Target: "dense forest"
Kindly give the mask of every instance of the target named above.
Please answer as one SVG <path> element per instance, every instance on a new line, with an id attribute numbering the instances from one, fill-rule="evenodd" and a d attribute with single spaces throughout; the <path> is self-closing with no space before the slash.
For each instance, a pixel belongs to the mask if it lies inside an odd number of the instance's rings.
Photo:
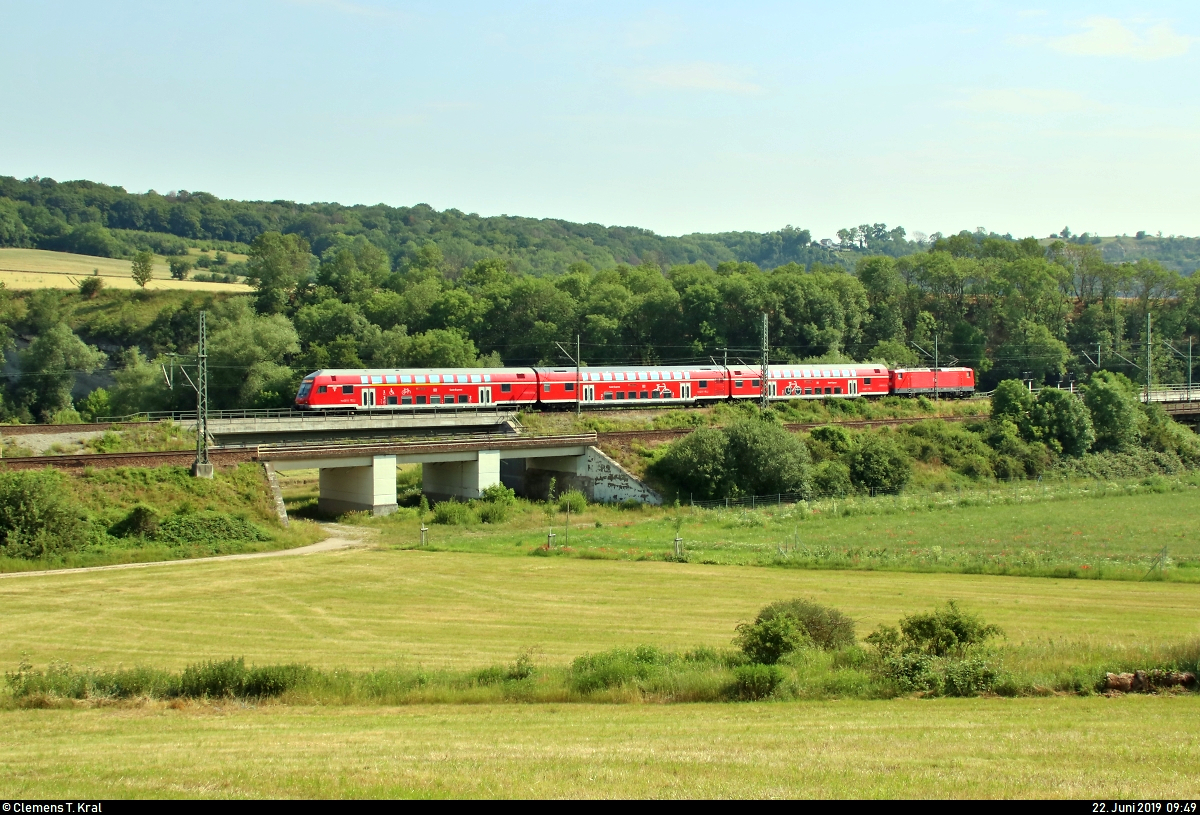
<path id="1" fill-rule="evenodd" d="M 1155 382 L 1186 382 L 1188 339 L 1200 333 L 1200 282 L 1152 260 L 1115 262 L 1089 237 L 1064 233 L 1052 242 L 976 231 L 911 243 L 902 230 L 876 225 L 844 230 L 845 249 L 814 246 L 805 230 L 664 238 L 645 231 L 513 218 L 483 218 L 433 209 L 231 202 L 203 194 L 138 195 L 86 182 L 0 179 L 0 243 L 82 250 L 85 238 L 118 256 L 151 240 L 245 252 L 253 296 L 174 295 L 89 289 L 77 294 L 4 292 L 0 308 L 10 362 L 4 409 L 11 418 L 44 418 L 78 407 L 94 415 L 186 406 L 190 396 L 164 388 L 160 364 L 194 351 L 197 311 L 209 310 L 212 390 L 217 407 L 287 405 L 304 373 L 323 367 L 566 363 L 557 343 L 570 346 L 579 334 L 585 363 L 654 362 L 758 357 L 760 313 L 768 313 L 772 360 L 876 360 L 900 365 L 959 364 L 978 368 L 985 389 L 1006 378 L 1056 385 L 1082 379 L 1102 368 L 1145 381 L 1147 316 L 1152 321 L 1151 376 Z M 111 385 L 93 398 L 79 392 L 78 373 L 106 371 Z"/>

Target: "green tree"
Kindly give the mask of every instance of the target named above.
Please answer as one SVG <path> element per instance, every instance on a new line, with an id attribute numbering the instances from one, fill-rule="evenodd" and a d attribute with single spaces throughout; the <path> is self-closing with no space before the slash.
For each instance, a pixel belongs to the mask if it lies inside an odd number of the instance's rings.
<path id="1" fill-rule="evenodd" d="M 177 280 L 186 280 L 192 267 L 192 262 L 184 258 L 173 257 L 168 260 L 168 264 L 171 278 Z"/>
<path id="2" fill-rule="evenodd" d="M 859 490 L 891 493 L 900 491 L 907 483 L 911 477 L 912 467 L 910 458 L 894 441 L 881 435 L 869 434 L 863 437 L 856 448 L 849 456 L 850 475 L 852 482 Z"/>
<path id="3" fill-rule="evenodd" d="M 107 357 L 104 353 L 80 340 L 65 323 L 58 323 L 37 336 L 19 356 L 21 373 L 20 388 L 23 393 L 23 401 L 34 414 L 49 417 L 61 410 L 72 407 L 71 393 L 78 373 L 90 374 L 106 363 Z"/>
<path id="4" fill-rule="evenodd" d="M 1072 393 L 1056 389 L 1046 388 L 1039 393 L 1030 413 L 1030 421 L 1034 436 L 1048 445 L 1051 449 L 1069 456 L 1079 457 L 1090 449 L 1095 439 L 1095 434 L 1088 409 L 1080 398 Z"/>
<path id="5" fill-rule="evenodd" d="M 296 234 L 283 234 L 276 232 L 266 232 L 256 237 L 249 251 L 247 281 L 258 290 L 257 306 L 260 313 L 273 314 L 283 312 L 292 301 L 299 286 L 307 280 L 313 260 L 308 241 Z"/>
<path id="6" fill-rule="evenodd" d="M 726 458 L 728 440 L 724 430 L 713 428 L 699 428 L 672 445 L 665 455 L 653 465 L 653 473 L 674 486 L 681 496 L 688 496 L 698 500 L 710 500 L 727 495 L 727 481 Z"/>
<path id="7" fill-rule="evenodd" d="M 1098 371 L 1091 376 L 1087 384 L 1083 387 L 1084 401 L 1090 413 L 1095 435 L 1095 449 L 1100 450 L 1128 451 L 1137 445 L 1140 438 L 1139 426 L 1141 415 L 1134 387 L 1130 381 L 1121 374 L 1107 371 Z"/>
<path id="8" fill-rule="evenodd" d="M 241 407 L 273 407 L 290 405 L 294 398 L 298 377 L 287 363 L 290 356 L 301 351 L 295 327 L 282 315 L 259 315 L 254 313 L 244 298 L 234 298 L 213 308 L 209 344 L 210 392 L 214 408 Z"/>
<path id="9" fill-rule="evenodd" d="M 991 397 L 991 418 L 996 421 L 1009 420 L 1019 428 L 1023 428 L 1028 431 L 1030 416 L 1034 402 L 1034 397 L 1024 382 L 1013 379 L 1007 379 L 998 383 Z"/>
<path id="10" fill-rule="evenodd" d="M 78 409 L 84 421 L 91 422 L 97 421 L 98 417 L 113 415 L 112 411 L 110 395 L 106 389 L 101 387 L 94 390 L 78 404 Z"/>
<path id="11" fill-rule="evenodd" d="M 725 430 L 728 439 L 727 458 L 728 476 L 731 492 L 749 495 L 761 495 L 777 493 L 799 493 L 807 498 L 811 490 L 810 457 L 807 449 L 799 437 L 775 423 L 761 419 L 747 419 L 735 423 Z"/>
<path id="12" fill-rule="evenodd" d="M 153 278 L 153 264 L 154 258 L 152 253 L 148 251 L 140 251 L 134 257 L 132 261 L 132 270 L 131 275 L 133 279 L 138 286 L 144 289 L 147 284 Z"/>

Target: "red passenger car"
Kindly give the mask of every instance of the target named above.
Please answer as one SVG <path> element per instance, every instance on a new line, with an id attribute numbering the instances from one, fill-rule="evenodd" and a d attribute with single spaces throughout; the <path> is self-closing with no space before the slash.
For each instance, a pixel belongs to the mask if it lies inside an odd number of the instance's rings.
<path id="1" fill-rule="evenodd" d="M 835 365 L 791 365 L 787 367 L 770 367 L 769 372 L 769 392 L 771 400 L 810 399 L 830 397 L 883 396 L 889 394 L 889 378 L 887 368 L 882 365 L 845 364 L 839 363 Z"/>
<path id="2" fill-rule="evenodd" d="M 922 368 L 920 369 L 895 369 L 890 372 L 892 394 L 907 396 L 940 394 L 961 397 L 969 396 L 975 389 L 974 371 L 969 368 Z"/>
<path id="3" fill-rule="evenodd" d="M 531 405 L 537 401 L 537 379 L 532 368 L 481 368 L 459 369 L 442 369 L 381 370 L 339 369 L 317 371 L 305 377 L 296 398 L 296 407 L 303 409 L 344 409 L 433 408 L 454 404 L 500 404 Z"/>
<path id="4" fill-rule="evenodd" d="M 628 405 L 632 400 L 647 407 L 657 404 L 687 404 L 725 399 L 728 395 L 726 371 L 720 366 L 652 366 L 590 367 L 579 369 L 579 395 L 584 405 L 602 404 L 606 406 Z M 574 404 L 577 400 L 575 368 L 537 368 L 539 383 L 539 401 L 544 404 Z"/>

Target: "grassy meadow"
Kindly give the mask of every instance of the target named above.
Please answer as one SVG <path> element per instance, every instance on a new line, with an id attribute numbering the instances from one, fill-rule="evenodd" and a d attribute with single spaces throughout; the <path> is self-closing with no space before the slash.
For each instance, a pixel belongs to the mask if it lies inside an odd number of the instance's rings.
<path id="1" fill-rule="evenodd" d="M 120 289 L 139 289 L 131 277 L 131 265 L 128 259 L 106 258 L 43 250 L 18 248 L 0 248 L 0 282 L 10 289 L 18 290 L 48 288 L 63 289 L 77 289 L 80 278 L 93 275 L 98 269 L 106 287 Z M 241 283 L 233 284 L 204 282 L 192 280 L 180 281 L 171 279 L 166 257 L 155 256 L 153 279 L 146 286 L 147 290 L 210 291 L 249 292 L 251 287 Z M 231 261 L 245 259 L 241 256 L 231 256 Z M 193 257 L 198 255 L 198 250 L 192 250 Z"/>
<path id="2" fill-rule="evenodd" d="M 96 709 L 0 711 L 0 725 L 8 735 L 0 748 L 4 795 L 15 798 L 451 797 L 703 797 L 1190 798 L 1200 784 L 1200 739 L 1191 725 L 1200 713 L 1200 697 L 1130 697 L 1117 699 L 1093 698 L 856 701 L 701 705 L 510 705 L 308 708 L 219 704 Z"/>

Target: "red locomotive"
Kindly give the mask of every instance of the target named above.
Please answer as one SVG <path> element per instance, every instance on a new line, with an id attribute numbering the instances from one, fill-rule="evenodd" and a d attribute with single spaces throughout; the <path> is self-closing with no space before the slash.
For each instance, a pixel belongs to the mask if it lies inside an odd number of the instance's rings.
<path id="1" fill-rule="evenodd" d="M 298 409 L 371 410 L 437 408 L 449 405 L 573 405 L 578 402 L 591 407 L 629 406 L 632 401 L 644 406 L 692 404 L 739 399 L 759 399 L 762 393 L 761 368 L 749 366 L 675 365 L 671 366 L 614 366 L 563 368 L 330 369 L 313 372 L 302 380 L 295 402 Z M 932 395 L 964 398 L 975 391 L 974 371 L 969 368 L 889 369 L 881 365 L 837 363 L 768 367 L 768 399 L 775 400 Z"/>

